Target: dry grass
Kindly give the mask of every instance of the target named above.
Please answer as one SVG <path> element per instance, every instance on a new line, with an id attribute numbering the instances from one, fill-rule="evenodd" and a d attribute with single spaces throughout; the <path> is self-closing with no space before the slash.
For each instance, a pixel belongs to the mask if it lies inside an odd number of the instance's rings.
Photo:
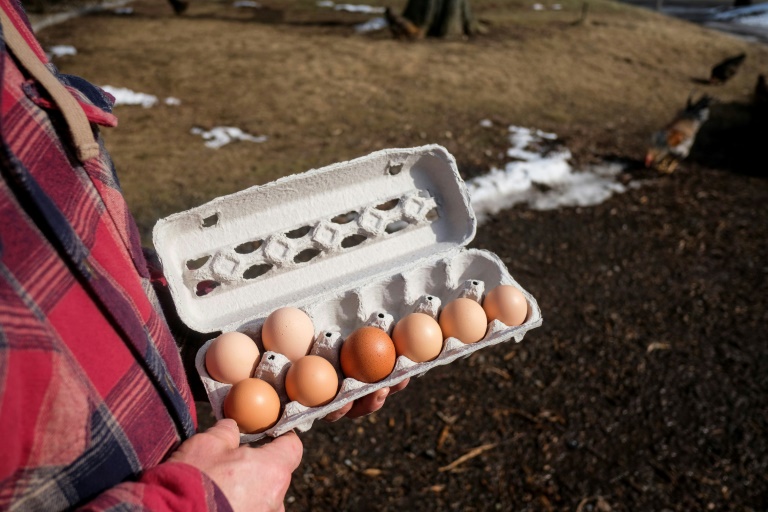
<path id="1" fill-rule="evenodd" d="M 316 8 L 313 1 L 273 2 L 274 10 L 258 11 L 234 8 L 230 2 L 193 2 L 187 15 L 176 18 L 166 3 L 137 0 L 133 16 L 98 15 L 77 19 L 45 29 L 39 36 L 44 44 L 73 44 L 79 55 L 58 60 L 60 69 L 96 82 L 182 100 L 181 107 L 117 107 L 120 126 L 105 133 L 126 193 L 146 240 L 156 219 L 246 187 L 384 148 L 440 143 L 454 153 L 466 173 L 498 163 L 508 123 L 552 130 L 564 137 L 581 161 L 612 155 L 640 159 L 649 132 L 665 122 L 684 102 L 695 85 L 691 79 L 707 77 L 711 65 L 727 55 L 747 51 L 748 59 L 734 80 L 714 93 L 723 102 L 747 102 L 757 74 L 768 70 L 768 48 L 649 12 L 606 1 L 592 1 L 587 22 L 576 26 L 582 3 L 566 0 L 561 11 L 532 11 L 530 2 L 475 1 L 475 13 L 488 24 L 488 34 L 469 41 L 424 41 L 412 44 L 392 41 L 385 32 L 357 36 L 351 26 L 371 17 Z M 236 126 L 250 133 L 269 136 L 267 143 L 235 143 L 218 150 L 207 149 L 190 131 L 191 127 Z M 498 128 L 489 130 L 477 124 L 486 117 L 496 121 Z"/>

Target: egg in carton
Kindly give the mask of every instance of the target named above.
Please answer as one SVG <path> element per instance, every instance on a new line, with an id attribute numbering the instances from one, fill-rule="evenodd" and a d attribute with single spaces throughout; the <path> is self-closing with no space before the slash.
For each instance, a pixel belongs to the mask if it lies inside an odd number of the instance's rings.
<path id="1" fill-rule="evenodd" d="M 263 354 L 253 376 L 271 383 L 279 395 L 283 413 L 275 425 L 259 434 L 240 434 L 243 444 L 296 429 L 305 432 L 315 420 L 362 396 L 466 356 L 485 347 L 510 340 L 521 341 L 527 331 L 542 324 L 542 315 L 535 299 L 514 280 L 495 253 L 465 247 L 474 237 L 477 222 L 453 156 L 440 146 L 430 145 L 416 148 L 382 150 L 357 159 L 294 175 L 219 198 L 193 209 L 159 220 L 152 236 L 179 316 L 191 329 L 206 333 L 237 331 L 251 336 Z M 462 296 L 482 303 L 484 292 L 503 284 L 520 289 L 527 302 L 527 316 L 520 326 L 508 326 L 494 319 L 482 340 L 469 344 L 447 337 L 436 360 L 416 363 L 401 354 L 389 376 L 375 383 L 364 383 L 349 377 L 343 379 L 337 396 L 327 405 L 309 408 L 289 399 L 285 391 L 285 375 L 291 363 L 284 355 L 264 350 L 260 329 L 271 312 L 286 305 L 301 309 L 311 318 L 315 331 L 310 353 L 327 359 L 343 378 L 338 353 L 345 338 L 358 328 L 369 324 L 391 333 L 396 321 L 414 311 L 438 318 L 442 305 Z M 232 385 L 214 381 L 205 369 L 205 356 L 212 339 L 198 351 L 195 363 L 217 419 L 223 418 L 223 402 Z"/>

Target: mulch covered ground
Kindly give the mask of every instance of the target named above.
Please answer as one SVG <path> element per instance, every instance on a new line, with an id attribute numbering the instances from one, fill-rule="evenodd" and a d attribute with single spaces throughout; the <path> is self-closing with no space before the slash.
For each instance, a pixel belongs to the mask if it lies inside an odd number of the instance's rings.
<path id="1" fill-rule="evenodd" d="M 501 213 L 482 225 L 472 246 L 493 251 L 503 258 L 514 277 L 537 298 L 544 314 L 544 326 L 528 333 L 522 344 L 503 344 L 429 373 L 389 400 L 383 410 L 367 418 L 333 424 L 318 423 L 304 435 L 305 458 L 294 477 L 287 504 L 288 510 L 659 510 L 766 510 L 768 506 L 768 312 L 768 228 L 766 210 L 768 183 L 762 178 L 709 169 L 690 163 L 668 178 L 638 171 L 632 177 L 640 186 L 597 207 L 540 212 L 517 209 Z"/>

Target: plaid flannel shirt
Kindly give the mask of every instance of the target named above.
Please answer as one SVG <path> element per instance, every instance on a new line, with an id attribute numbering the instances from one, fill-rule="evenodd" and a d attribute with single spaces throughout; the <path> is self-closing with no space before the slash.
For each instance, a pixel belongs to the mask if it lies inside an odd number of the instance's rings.
<path id="1" fill-rule="evenodd" d="M 219 488 L 202 472 L 184 463 L 163 462 L 179 444 L 195 432 L 194 405 L 177 349 L 153 292 L 136 229 L 119 188 L 112 164 L 102 145 L 99 156 L 80 163 L 72 149 L 61 113 L 6 47 L 6 36 L 0 36 L 0 177 L 0 444 L 0 509 L 35 510 L 87 509 L 230 510 L 229 505 Z M 45 57 L 19 4 L 0 0 L 0 6 L 29 46 L 78 100 L 92 126 L 116 126 L 111 97 L 79 78 L 58 74 Z"/>

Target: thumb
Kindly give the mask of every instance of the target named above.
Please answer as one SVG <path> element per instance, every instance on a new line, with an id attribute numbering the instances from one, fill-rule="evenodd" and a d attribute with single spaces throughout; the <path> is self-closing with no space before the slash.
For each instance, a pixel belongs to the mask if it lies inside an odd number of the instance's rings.
<path id="1" fill-rule="evenodd" d="M 239 429 L 235 421 L 231 419 L 221 419 L 214 426 L 208 429 L 205 433 L 213 436 L 219 439 L 225 443 L 226 447 L 234 449 L 238 447 L 240 443 L 240 434 Z"/>
<path id="2" fill-rule="evenodd" d="M 301 461 L 303 453 L 303 445 L 299 438 L 295 433 L 291 431 L 280 436 L 256 449 L 266 451 L 271 459 L 276 463 L 283 463 L 291 472 L 297 468 Z"/>

